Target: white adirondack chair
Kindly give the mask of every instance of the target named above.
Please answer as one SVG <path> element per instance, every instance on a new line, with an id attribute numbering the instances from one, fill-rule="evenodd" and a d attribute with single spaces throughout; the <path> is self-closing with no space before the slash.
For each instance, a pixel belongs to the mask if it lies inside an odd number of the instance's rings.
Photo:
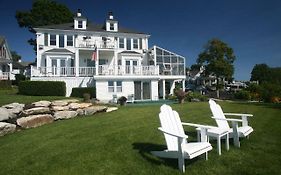
<path id="1" fill-rule="evenodd" d="M 234 144 L 235 146 L 240 147 L 240 144 L 239 137 L 249 137 L 249 134 L 254 131 L 252 127 L 248 125 L 248 120 L 247 116 L 248 117 L 254 116 L 251 114 L 247 114 L 227 113 L 223 113 L 223 111 L 220 105 L 217 104 L 214 100 L 210 99 L 209 101 L 211 112 L 212 110 L 213 117 L 216 121 L 217 124 L 219 128 L 227 129 L 229 132 L 229 137 L 234 139 Z M 224 116 L 239 116 L 243 119 L 239 119 L 227 118 Z M 227 121 L 231 121 L 232 125 L 232 127 L 231 129 Z M 239 127 L 238 122 L 242 123 L 242 126 L 240 126 Z"/>
<path id="2" fill-rule="evenodd" d="M 172 110 L 173 109 L 169 106 L 165 104 L 161 106 L 161 111 L 159 115 L 160 120 L 161 124 L 161 128 L 157 128 L 164 133 L 164 135 L 166 142 L 167 146 L 167 150 L 161 151 L 152 151 L 152 155 L 153 154 L 159 157 L 166 158 L 177 158 L 178 160 L 178 165 L 181 172 L 185 172 L 185 165 L 184 160 L 187 159 L 191 159 L 205 153 L 206 155 L 206 161 L 207 159 L 207 152 L 211 150 L 212 148 L 211 144 L 207 142 L 206 132 L 207 128 L 202 128 L 201 135 L 201 142 L 196 142 L 188 143 L 187 140 L 188 136 L 186 135 L 185 134 L 181 121 L 177 112 Z"/>

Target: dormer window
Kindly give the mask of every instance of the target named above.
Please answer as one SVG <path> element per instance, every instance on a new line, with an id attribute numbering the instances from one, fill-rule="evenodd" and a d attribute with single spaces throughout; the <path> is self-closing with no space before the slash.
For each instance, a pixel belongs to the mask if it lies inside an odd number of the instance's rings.
<path id="1" fill-rule="evenodd" d="M 81 28 L 79 29 L 83 28 L 83 21 L 78 21 L 78 28 Z"/>
<path id="2" fill-rule="evenodd" d="M 109 12 L 108 17 L 105 24 L 106 28 L 106 31 L 117 32 L 118 32 L 118 21 L 114 19 L 113 14 L 112 12 Z"/>
<path id="3" fill-rule="evenodd" d="M 110 30 L 112 30 L 113 32 L 114 28 L 114 24 L 112 23 L 110 23 Z"/>

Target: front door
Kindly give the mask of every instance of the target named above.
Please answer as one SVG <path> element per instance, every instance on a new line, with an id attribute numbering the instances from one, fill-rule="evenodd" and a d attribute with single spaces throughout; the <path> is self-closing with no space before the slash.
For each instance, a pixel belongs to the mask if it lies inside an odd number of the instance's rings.
<path id="1" fill-rule="evenodd" d="M 136 74 L 136 70 L 138 63 L 138 61 L 136 60 L 126 60 L 125 65 L 126 63 L 126 72 L 125 70 L 126 74 Z"/>
<path id="2" fill-rule="evenodd" d="M 134 84 L 134 90 L 135 100 L 147 100 L 151 99 L 151 94 L 150 90 L 151 90 L 150 86 L 150 82 L 146 81 L 135 81 Z"/>

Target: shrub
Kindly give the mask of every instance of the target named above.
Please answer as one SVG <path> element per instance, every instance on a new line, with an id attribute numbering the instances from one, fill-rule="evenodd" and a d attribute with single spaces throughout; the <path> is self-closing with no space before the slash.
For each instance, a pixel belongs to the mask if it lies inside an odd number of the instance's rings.
<path id="1" fill-rule="evenodd" d="M 0 89 L 11 89 L 12 85 L 11 81 L 9 80 L 1 80 L 0 83 Z"/>
<path id="2" fill-rule="evenodd" d="M 195 99 L 198 99 L 200 101 L 207 101 L 207 97 L 206 96 L 201 94 L 202 93 L 196 92 L 189 92 L 185 98 L 186 101 L 190 101 L 190 102 Z"/>
<path id="3" fill-rule="evenodd" d="M 124 105 L 126 104 L 127 98 L 123 96 L 122 96 L 118 99 L 118 103 L 123 106 Z"/>
<path id="4" fill-rule="evenodd" d="M 78 87 L 80 88 L 72 88 L 72 92 L 70 96 L 72 97 L 76 97 L 83 98 L 83 94 L 87 93 L 90 94 L 90 98 L 96 98 L 96 88 L 94 87 L 82 87 L 84 88 Z"/>
<path id="5" fill-rule="evenodd" d="M 244 100 L 250 100 L 251 99 L 250 92 L 245 90 L 240 90 L 242 91 L 237 91 L 239 92 L 234 93 L 234 97 L 235 99 Z"/>
<path id="6" fill-rule="evenodd" d="M 22 74 L 16 74 L 15 76 L 15 80 L 11 83 L 14 83 L 12 84 L 18 86 L 19 84 L 19 82 L 27 80 L 26 76 Z"/>
<path id="7" fill-rule="evenodd" d="M 275 99 L 279 97 L 281 97 L 281 87 L 279 85 L 270 83 L 264 83 L 260 86 L 262 87 L 261 93 L 261 97 L 264 102 L 274 102 L 273 98 L 274 99 Z"/>
<path id="8" fill-rule="evenodd" d="M 66 94 L 66 86 L 65 82 L 55 81 L 21 81 L 19 84 L 19 94 L 25 95 L 40 96 L 65 96 Z"/>
<path id="9" fill-rule="evenodd" d="M 179 102 L 179 103 L 183 103 L 185 98 L 187 94 L 186 92 L 181 89 L 180 89 L 176 91 L 176 95 Z"/>
<path id="10" fill-rule="evenodd" d="M 84 92 L 83 97 L 84 102 L 90 102 L 91 96 L 89 93 L 85 93 Z"/>

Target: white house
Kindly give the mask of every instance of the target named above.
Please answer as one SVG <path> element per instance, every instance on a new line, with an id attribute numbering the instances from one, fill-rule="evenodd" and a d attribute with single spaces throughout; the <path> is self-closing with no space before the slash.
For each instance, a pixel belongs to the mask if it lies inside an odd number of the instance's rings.
<path id="1" fill-rule="evenodd" d="M 175 86 L 175 82 L 182 82 L 184 88 L 185 72 L 185 58 L 182 56 L 156 46 L 148 49 L 148 40 L 150 35 L 128 29 L 121 27 L 110 11 L 104 25 L 100 25 L 89 22 L 86 18 L 81 15 L 81 11 L 79 10 L 72 23 L 45 26 L 34 28 L 37 36 L 37 65 L 31 68 L 31 80 L 54 81 L 62 81 L 66 82 L 67 90 L 67 96 L 69 96 L 73 87 L 96 87 L 97 94 L 97 99 L 104 101 L 109 101 L 116 97 L 134 97 L 134 100 L 152 100 L 165 99 L 165 95 L 172 93 Z"/>
<path id="2" fill-rule="evenodd" d="M 6 40 L 3 36 L 0 36 L 0 81 L 3 80 L 7 80 L 11 78 L 12 66 L 12 56 L 8 46 L 8 44 Z"/>

